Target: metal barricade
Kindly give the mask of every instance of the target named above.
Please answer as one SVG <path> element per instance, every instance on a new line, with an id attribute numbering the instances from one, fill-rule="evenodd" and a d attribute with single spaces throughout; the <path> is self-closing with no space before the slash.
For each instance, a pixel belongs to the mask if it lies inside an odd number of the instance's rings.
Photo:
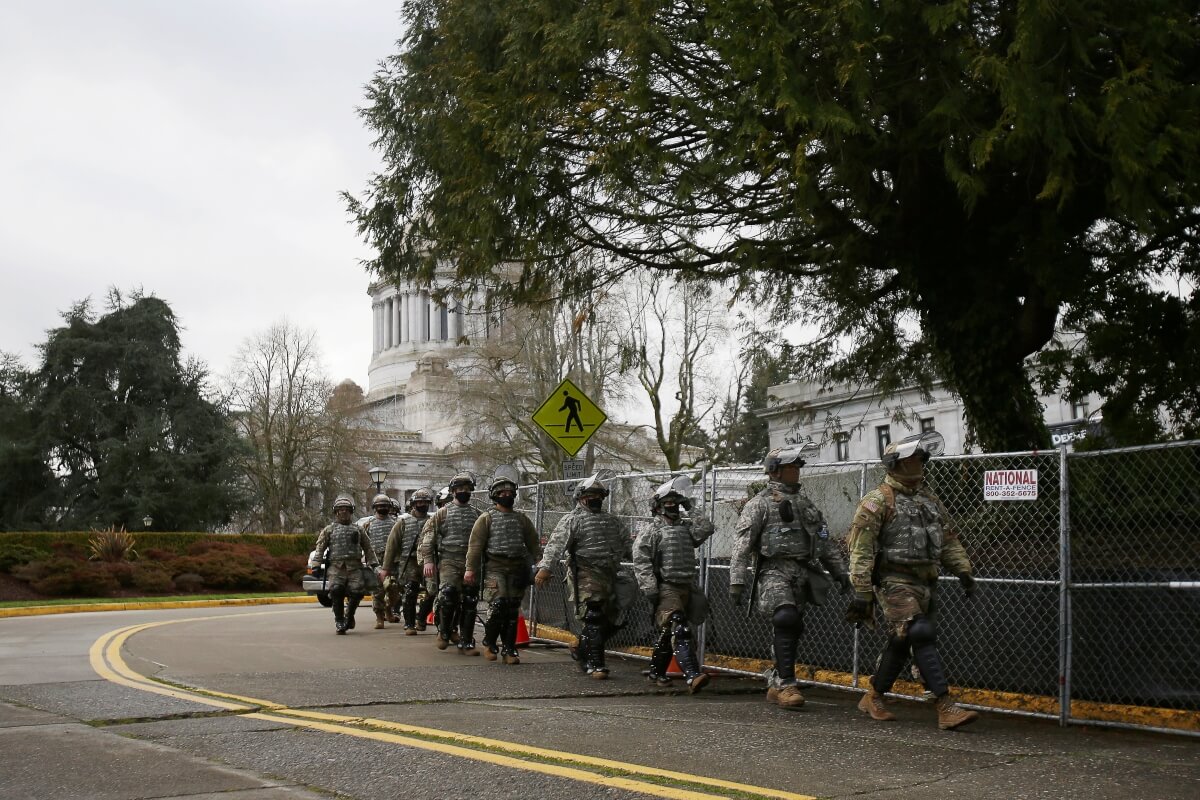
<path id="1" fill-rule="evenodd" d="M 943 502 L 971 558 L 979 591 L 967 599 L 954 576 L 942 575 L 936 596 L 938 645 L 956 693 L 968 705 L 993 711 L 1059 719 L 1061 724 L 1109 725 L 1200 735 L 1200 597 L 1200 525 L 1195 510 L 1200 492 L 1200 441 L 1080 453 L 1061 451 L 970 455 L 936 458 L 927 467 L 928 484 Z M 706 513 L 717 531 L 698 552 L 699 580 L 710 602 L 710 617 L 698 633 L 706 668 L 755 675 L 770 665 L 771 631 L 768 616 L 730 603 L 729 560 L 741 507 L 767 484 L 760 467 L 720 467 L 707 472 L 695 491 L 695 514 Z M 863 687 L 885 640 L 880 632 L 849 627 L 843 620 L 848 599 L 834 592 L 825 606 L 806 608 L 796 675 L 804 682 L 842 688 Z M 843 540 L 859 498 L 883 479 L 878 461 L 805 466 L 800 477 L 803 489 L 824 514 L 835 539 Z M 634 537 L 649 523 L 648 497 L 671 473 L 630 473 L 612 479 L 609 508 L 627 522 Z M 528 615 L 535 637 L 541 631 L 572 641 L 578 630 L 572 601 L 558 580 L 530 594 Z M 646 657 L 656 636 L 648 605 L 639 597 L 609 644 L 612 651 Z M 532 486 L 542 540 L 574 505 L 562 488 L 571 482 L 555 481 Z M 1024 480 L 1023 493 L 985 497 L 985 476 L 1000 474 Z M 905 675 L 894 691 L 919 698 L 923 690 L 916 675 Z"/>

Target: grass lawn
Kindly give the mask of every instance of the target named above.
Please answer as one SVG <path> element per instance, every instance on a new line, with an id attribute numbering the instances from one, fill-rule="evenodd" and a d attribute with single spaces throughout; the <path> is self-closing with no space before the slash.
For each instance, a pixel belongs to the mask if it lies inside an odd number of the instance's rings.
<path id="1" fill-rule="evenodd" d="M 182 601 L 217 600 L 252 598 L 289 597 L 299 596 L 301 592 L 278 592 L 272 593 L 199 594 L 140 597 L 67 598 L 5 601 L 0 602 L 0 608 L 97 604 L 118 603 L 156 603 Z"/>

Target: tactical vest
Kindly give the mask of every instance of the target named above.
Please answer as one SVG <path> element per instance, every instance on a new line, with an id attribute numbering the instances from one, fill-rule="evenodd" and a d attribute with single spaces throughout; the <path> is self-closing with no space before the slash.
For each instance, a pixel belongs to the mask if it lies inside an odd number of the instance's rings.
<path id="1" fill-rule="evenodd" d="M 490 530 L 487 547 L 487 554 L 491 556 L 515 559 L 528 557 L 520 515 L 515 512 L 502 513 L 496 510 L 489 510 L 490 522 Z"/>
<path id="2" fill-rule="evenodd" d="M 439 528 L 436 546 L 439 553 L 465 554 L 468 546 L 471 530 L 480 512 L 468 505 L 464 506 L 455 502 L 449 504 L 442 509 L 445 515 Z"/>
<path id="3" fill-rule="evenodd" d="M 345 561 L 361 561 L 362 553 L 360 542 L 361 530 L 357 525 L 335 523 L 330 526 L 329 540 L 329 556 L 330 564 Z"/>
<path id="4" fill-rule="evenodd" d="M 659 562 L 656 566 L 660 579 L 667 582 L 688 584 L 692 582 L 696 569 L 695 547 L 690 532 L 690 526 L 686 524 L 671 525 L 661 521 L 657 521 L 660 537 L 658 548 Z"/>
<path id="5" fill-rule="evenodd" d="M 401 531 L 400 554 L 397 559 L 403 561 L 416 555 L 416 544 L 422 529 L 429 516 L 419 518 L 406 513 L 401 519 L 403 524 Z"/>
<path id="6" fill-rule="evenodd" d="M 573 534 L 572 556 L 577 562 L 593 568 L 605 569 L 616 568 L 624 545 L 618 541 L 621 535 L 621 524 L 618 518 L 608 513 L 583 511 L 572 518 L 571 523 Z"/>
<path id="7" fill-rule="evenodd" d="M 815 536 L 819 535 L 824 523 L 822 516 L 808 497 L 799 493 L 782 495 L 791 506 L 793 520 L 785 523 L 780 515 L 778 505 L 771 498 L 770 489 L 758 495 L 768 508 L 768 518 L 760 539 L 759 551 L 763 557 L 786 557 L 804 560 L 816 556 L 813 549 Z"/>
<path id="8" fill-rule="evenodd" d="M 922 494 L 907 494 L 895 492 L 895 513 L 882 527 L 880 533 L 880 544 L 885 561 L 911 566 L 939 564 L 944 538 L 944 530 L 940 507 L 934 499 Z"/>
<path id="9" fill-rule="evenodd" d="M 390 517 L 381 520 L 376 516 L 371 518 L 366 531 L 378 558 L 382 558 L 385 552 L 387 540 L 394 522 Z"/>

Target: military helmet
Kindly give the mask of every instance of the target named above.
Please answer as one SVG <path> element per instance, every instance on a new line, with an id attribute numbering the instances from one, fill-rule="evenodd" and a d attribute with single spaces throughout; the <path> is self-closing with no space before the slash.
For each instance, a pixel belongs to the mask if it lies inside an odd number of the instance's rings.
<path id="1" fill-rule="evenodd" d="M 382 505 L 392 508 L 392 500 L 388 495 L 381 493 L 375 496 L 372 500 L 371 505 L 372 508 Z"/>
<path id="2" fill-rule="evenodd" d="M 433 504 L 434 496 L 431 489 L 427 487 L 421 487 L 414 491 L 412 495 L 410 496 L 409 501 L 415 503 L 416 501 L 423 500 Z"/>
<path id="3" fill-rule="evenodd" d="M 820 449 L 816 443 L 809 442 L 800 444 L 791 444 L 781 448 L 776 448 L 769 451 L 764 458 L 763 463 L 764 472 L 768 474 L 777 471 L 780 467 L 793 464 L 802 467 L 809 461 L 819 457 Z"/>
<path id="4" fill-rule="evenodd" d="M 396 498 L 390 498 L 393 509 L 395 511 L 398 513 L 401 509 L 400 501 Z"/>
<path id="5" fill-rule="evenodd" d="M 353 500 L 349 496 L 343 495 L 339 495 L 335 500 L 333 504 L 333 509 L 335 512 L 340 508 L 344 507 L 353 510 L 354 506 Z"/>
<path id="6" fill-rule="evenodd" d="M 489 486 L 489 498 L 496 502 L 500 490 L 507 487 L 512 489 L 515 492 L 519 484 L 519 473 L 515 466 L 509 465 L 505 465 L 497 467 Z"/>
<path id="7" fill-rule="evenodd" d="M 435 503 L 438 508 L 440 508 L 448 503 L 451 497 L 450 489 L 448 486 L 442 488 L 438 493 L 435 499 Z"/>
<path id="8" fill-rule="evenodd" d="M 474 476 L 469 473 L 464 472 L 455 475 L 447 486 L 452 494 L 460 487 L 468 487 L 467 491 L 474 491 L 476 486 Z"/>
<path id="9" fill-rule="evenodd" d="M 931 457 L 941 455 L 944 451 L 945 444 L 943 435 L 935 431 L 927 431 L 906 437 L 898 442 L 889 443 L 885 449 L 881 458 L 882 465 L 889 471 L 893 471 L 899 461 L 914 456 L 919 456 L 924 463 Z"/>
<path id="10" fill-rule="evenodd" d="M 692 483 L 690 479 L 684 476 L 678 476 L 664 483 L 657 488 L 650 500 L 650 509 L 653 515 L 661 513 L 663 501 L 671 497 L 675 497 L 682 508 L 690 510 L 691 506 L 690 494 L 692 490 Z"/>
<path id="11" fill-rule="evenodd" d="M 597 473 L 578 482 L 573 491 L 573 499 L 577 501 L 581 499 L 584 495 L 591 495 L 606 498 L 610 492 L 603 482 L 604 478 L 601 473 Z"/>

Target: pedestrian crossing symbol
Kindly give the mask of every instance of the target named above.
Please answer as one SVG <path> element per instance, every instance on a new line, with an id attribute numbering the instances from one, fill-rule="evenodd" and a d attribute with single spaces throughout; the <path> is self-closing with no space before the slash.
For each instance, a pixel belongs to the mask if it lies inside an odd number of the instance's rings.
<path id="1" fill-rule="evenodd" d="M 533 415 L 532 420 L 573 458 L 606 420 L 607 416 L 587 395 L 569 380 L 563 380 Z"/>

